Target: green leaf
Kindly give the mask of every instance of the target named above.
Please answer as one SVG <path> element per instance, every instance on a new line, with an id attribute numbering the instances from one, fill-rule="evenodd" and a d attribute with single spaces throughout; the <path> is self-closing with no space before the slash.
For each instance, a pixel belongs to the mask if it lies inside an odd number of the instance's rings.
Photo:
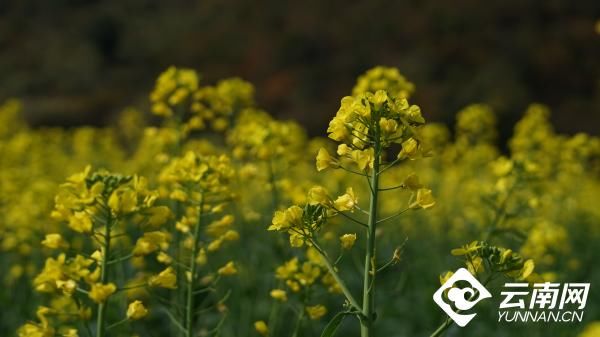
<path id="1" fill-rule="evenodd" d="M 352 314 L 348 312 L 338 312 L 326 326 L 321 335 L 321 337 L 333 337 L 335 334 L 339 326 L 342 322 L 346 315 Z"/>

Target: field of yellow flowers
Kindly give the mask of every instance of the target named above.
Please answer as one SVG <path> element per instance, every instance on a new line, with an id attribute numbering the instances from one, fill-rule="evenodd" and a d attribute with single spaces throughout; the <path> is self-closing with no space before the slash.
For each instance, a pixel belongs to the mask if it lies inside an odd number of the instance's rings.
<path id="1" fill-rule="evenodd" d="M 151 111 L 147 113 L 128 107 L 110 127 L 30 128 L 22 119 L 22 105 L 14 99 L 0 105 L 0 272 L 0 335 L 21 337 L 194 336 L 364 336 L 600 336 L 600 294 L 593 286 L 600 283 L 600 207 L 600 139 L 585 134 L 557 135 L 549 121 L 549 107 L 531 103 L 516 126 L 505 152 L 497 144 L 495 113 L 486 105 L 473 104 L 457 112 L 454 130 L 426 121 L 427 113 L 409 102 L 416 87 L 395 68 L 375 67 L 359 77 L 354 87 L 331 114 L 326 138 L 309 138 L 298 123 L 275 119 L 255 105 L 253 85 L 236 77 L 205 85 L 195 70 L 171 67 L 159 76 L 150 95 Z M 588 282 L 592 284 L 583 324 L 519 324 L 499 327 L 492 309 L 498 300 L 482 302 L 477 320 L 460 332 L 433 302 L 432 293 L 460 267 L 467 268 L 491 289 L 511 280 L 530 282 Z"/>

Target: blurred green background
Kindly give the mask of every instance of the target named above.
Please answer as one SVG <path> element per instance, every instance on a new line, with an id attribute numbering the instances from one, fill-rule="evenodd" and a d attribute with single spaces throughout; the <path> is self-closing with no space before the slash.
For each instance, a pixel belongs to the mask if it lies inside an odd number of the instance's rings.
<path id="1" fill-rule="evenodd" d="M 256 85 L 259 104 L 277 117 L 298 119 L 313 135 L 321 133 L 338 106 L 340 97 L 349 93 L 357 75 L 378 64 L 398 67 L 418 87 L 413 101 L 421 106 L 429 120 L 451 123 L 457 110 L 471 102 L 484 102 L 493 106 L 499 116 L 502 140 L 506 139 L 527 104 L 535 100 L 550 105 L 557 131 L 570 133 L 582 131 L 597 135 L 600 131 L 600 36 L 595 25 L 600 16 L 600 1 L 531 1 L 515 0 L 493 1 L 460 0 L 454 1 L 328 1 L 308 0 L 291 2 L 271 0 L 255 1 L 232 0 L 174 1 L 142 0 L 101 1 L 97 0 L 1 0 L 0 8 L 0 100 L 15 96 L 24 99 L 28 118 L 33 125 L 105 125 L 125 106 L 144 103 L 157 75 L 169 65 L 192 67 L 202 72 L 205 84 L 226 76 L 240 76 Z"/>

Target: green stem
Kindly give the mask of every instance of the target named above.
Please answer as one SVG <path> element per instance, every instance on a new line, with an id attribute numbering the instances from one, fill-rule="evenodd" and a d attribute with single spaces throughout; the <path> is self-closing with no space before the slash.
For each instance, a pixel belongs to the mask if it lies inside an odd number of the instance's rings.
<path id="1" fill-rule="evenodd" d="M 383 271 L 396 262 L 398 262 L 393 258 L 386 263 L 382 266 L 378 268 L 376 272 L 378 273 Z"/>
<path id="2" fill-rule="evenodd" d="M 341 215 L 350 220 L 362 226 L 363 227 L 367 228 L 368 227 L 367 224 L 364 223 L 344 213 L 344 212 L 337 209 L 333 206 L 332 207 L 337 213 L 337 214 Z"/>
<path id="3" fill-rule="evenodd" d="M 271 186 L 272 190 L 272 204 L 273 212 L 277 210 L 279 206 L 279 198 L 278 191 L 276 185 L 276 180 L 275 173 L 274 164 L 272 159 L 269 159 L 267 164 L 268 166 L 269 178 L 269 182 Z"/>
<path id="4" fill-rule="evenodd" d="M 112 220 L 113 222 L 112 216 L 108 213 L 105 226 L 105 231 L 104 240 L 102 248 L 101 276 L 100 281 L 102 284 L 106 284 L 108 280 L 108 260 L 110 256 L 111 232 Z M 97 324 L 96 337 L 105 337 L 106 333 L 106 302 L 108 299 L 104 302 L 98 304 L 97 315 Z"/>
<path id="5" fill-rule="evenodd" d="M 386 221 L 401 215 L 403 214 L 411 208 L 407 208 L 405 209 L 400 211 L 394 214 L 382 219 L 377 221 L 377 223 L 382 223 Z"/>
<path id="6" fill-rule="evenodd" d="M 452 320 L 449 318 L 448 318 L 429 336 L 431 337 L 437 337 L 441 336 L 446 329 L 452 325 Z"/>
<path id="7" fill-rule="evenodd" d="M 367 243 L 364 267 L 363 294 L 363 301 L 362 312 L 364 317 L 361 321 L 361 337 L 373 337 L 373 323 L 375 316 L 375 285 L 374 285 L 376 273 L 375 258 L 376 246 L 375 237 L 377 221 L 378 196 L 379 188 L 380 160 L 380 143 L 378 135 L 374 148 L 374 157 L 373 170 L 370 178 L 371 196 L 370 201 L 367 234 Z M 376 125 L 376 136 L 378 134 Z"/>
<path id="8" fill-rule="evenodd" d="M 303 305 L 297 319 L 294 330 L 293 329 L 292 337 L 297 337 L 301 326 L 301 324 L 304 318 L 305 306 L 306 305 Z"/>
<path id="9" fill-rule="evenodd" d="M 273 336 L 277 335 L 275 333 L 277 330 L 279 312 L 279 308 L 280 304 L 276 301 L 275 302 L 271 307 L 268 320 L 267 323 L 268 328 L 269 326 L 269 335 Z"/>
<path id="10" fill-rule="evenodd" d="M 198 244 L 200 235 L 200 231 L 202 222 L 203 205 L 203 201 L 199 205 L 198 216 L 198 221 L 194 230 L 192 252 L 191 252 L 189 265 L 191 277 L 187 284 L 186 316 L 185 324 L 186 336 L 191 337 L 193 334 L 194 310 L 194 281 L 196 273 L 197 264 L 196 263 L 196 259 L 198 252 Z M 202 200 L 204 196 L 201 196 Z"/>
<path id="11" fill-rule="evenodd" d="M 185 302 L 184 284 L 186 268 L 181 268 L 179 261 L 182 261 L 183 252 L 182 254 L 183 247 L 182 240 L 183 237 L 181 232 L 175 228 L 177 220 L 181 218 L 182 212 L 182 206 L 180 202 L 174 200 L 173 207 L 175 210 L 175 221 L 172 223 L 174 235 L 174 242 L 176 243 L 173 247 L 174 262 L 179 268 L 176 269 L 178 287 L 175 291 L 171 293 L 171 304 L 181 308 Z M 179 337 L 185 337 L 186 335 L 181 327 L 180 323 L 176 330 L 172 328 L 172 335 Z M 179 155 L 178 151 L 175 155 Z"/>
<path id="12" fill-rule="evenodd" d="M 107 262 L 107 265 L 111 265 L 117 263 L 125 261 L 132 258 L 134 256 L 132 252 L 131 254 L 129 254 L 120 258 L 115 259 Z"/>
<path id="13" fill-rule="evenodd" d="M 354 308 L 359 311 L 360 307 L 358 303 L 352 295 L 342 278 L 339 275 L 331 261 L 326 253 L 317 243 L 313 238 L 311 242 L 316 250 L 318 251 L 322 258 L 322 259 L 331 275 L 332 275 L 340 287 L 343 293 L 350 304 Z"/>
<path id="14" fill-rule="evenodd" d="M 186 334 L 185 329 L 182 325 L 173 314 L 173 313 L 170 312 L 168 308 L 164 308 L 164 310 L 163 310 L 167 315 L 175 327 L 177 327 L 178 331 L 182 333 L 182 334 Z"/>
<path id="15" fill-rule="evenodd" d="M 124 318 L 124 319 L 120 321 L 110 325 L 105 329 L 109 330 L 113 328 L 123 324 L 129 321 L 129 318 Z"/>
<path id="16" fill-rule="evenodd" d="M 350 173 L 352 173 L 357 175 L 364 176 L 369 178 L 371 177 L 367 174 L 358 172 L 354 170 L 346 168 L 340 165 L 339 168 L 340 168 Z"/>
<path id="17" fill-rule="evenodd" d="M 134 285 L 136 286 L 131 286 L 120 288 L 119 288 L 115 291 L 119 292 L 124 291 L 145 287 L 148 285 L 144 283 L 145 284 Z"/>

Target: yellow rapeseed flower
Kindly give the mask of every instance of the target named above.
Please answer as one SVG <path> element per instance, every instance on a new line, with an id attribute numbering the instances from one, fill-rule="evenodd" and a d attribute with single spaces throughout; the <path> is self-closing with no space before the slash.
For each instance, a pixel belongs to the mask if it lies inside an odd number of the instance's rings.
<path id="1" fill-rule="evenodd" d="M 331 201 L 327 191 L 324 187 L 320 186 L 314 186 L 309 190 L 308 195 L 308 203 L 311 205 L 315 205 L 319 204 L 327 206 L 331 203 Z"/>
<path id="2" fill-rule="evenodd" d="M 170 239 L 170 234 L 165 232 L 157 231 L 143 233 L 142 237 L 138 239 L 135 246 L 133 250 L 133 256 L 140 256 L 147 255 L 156 251 L 160 250 L 164 251 L 168 248 Z"/>
<path id="3" fill-rule="evenodd" d="M 271 297 L 275 299 L 283 302 L 287 301 L 287 294 L 285 290 L 279 289 L 272 289 L 270 293 Z"/>
<path id="4" fill-rule="evenodd" d="M 136 191 L 130 189 L 120 190 L 118 189 L 113 192 L 109 198 L 108 204 L 112 211 L 116 214 L 125 214 L 133 212 L 137 209 L 137 195 Z"/>
<path id="5" fill-rule="evenodd" d="M 65 281 L 63 280 L 57 280 L 56 283 L 56 287 L 62 291 L 64 295 L 70 296 L 74 293 L 77 287 L 77 283 L 73 280 L 70 279 Z"/>
<path id="6" fill-rule="evenodd" d="M 82 233 L 90 233 L 92 230 L 93 224 L 91 219 L 89 215 L 84 211 L 80 211 L 74 213 L 69 219 L 69 227 L 77 232 Z"/>
<path id="7" fill-rule="evenodd" d="M 340 237 L 340 239 L 341 245 L 343 249 L 351 249 L 354 245 L 357 238 L 357 235 L 355 234 L 345 234 Z"/>
<path id="8" fill-rule="evenodd" d="M 42 242 L 42 245 L 52 249 L 66 248 L 68 247 L 68 243 L 64 240 L 61 234 L 55 233 L 51 233 L 53 234 L 47 234 Z"/>
<path id="9" fill-rule="evenodd" d="M 309 318 L 313 320 L 317 320 L 324 316 L 327 312 L 327 308 L 324 306 L 319 304 L 319 305 L 312 306 L 308 306 L 306 307 L 306 311 L 309 316 Z"/>
<path id="10" fill-rule="evenodd" d="M 522 270 L 521 268 L 520 274 L 518 277 L 519 280 L 524 280 L 528 278 L 533 272 L 535 268 L 535 264 L 533 260 L 532 259 L 528 259 L 524 264 Z"/>
<path id="11" fill-rule="evenodd" d="M 355 194 L 352 188 L 350 187 L 346 189 L 346 193 L 341 196 L 338 197 L 334 202 L 334 206 L 336 210 L 341 211 L 345 211 L 352 210 L 356 207 L 358 203 L 358 199 Z"/>
<path id="12" fill-rule="evenodd" d="M 135 301 L 130 303 L 127 310 L 126 315 L 127 318 L 133 320 L 138 320 L 148 315 L 148 310 L 141 301 L 137 300 Z"/>
<path id="13" fill-rule="evenodd" d="M 373 148 L 367 148 L 369 149 L 361 150 L 353 150 L 350 154 L 351 159 L 353 160 L 361 171 L 365 170 L 368 167 L 372 167 L 373 165 L 374 156 L 374 152 Z"/>
<path id="14" fill-rule="evenodd" d="M 98 283 L 94 283 L 91 288 L 88 295 L 93 301 L 97 303 L 101 303 L 105 302 L 107 298 L 113 294 L 117 289 L 115 284 L 111 283 L 106 284 Z"/>
<path id="15" fill-rule="evenodd" d="M 152 227 L 158 227 L 164 224 L 172 215 L 172 214 L 169 208 L 165 206 L 156 206 L 158 207 L 153 207 L 147 210 L 149 215 L 147 221 L 148 225 Z"/>
<path id="16" fill-rule="evenodd" d="M 233 261 L 229 261 L 226 265 L 218 269 L 218 273 L 219 275 L 228 276 L 233 275 L 237 273 L 237 270 Z"/>
<path id="17" fill-rule="evenodd" d="M 337 154 L 340 156 L 347 156 L 351 154 L 352 150 L 353 149 L 346 144 L 344 143 L 338 145 Z"/>
<path id="18" fill-rule="evenodd" d="M 411 202 L 409 207 L 412 209 L 417 209 L 421 208 L 426 209 L 433 207 L 435 204 L 435 199 L 433 198 L 432 191 L 429 189 L 421 188 L 417 190 L 416 194 L 416 198 Z"/>
<path id="19" fill-rule="evenodd" d="M 325 148 L 321 148 L 318 152 L 316 159 L 316 167 L 318 171 L 321 171 L 328 168 L 334 168 L 338 167 L 337 161 L 333 158 Z"/>
<path id="20" fill-rule="evenodd" d="M 268 336 L 269 334 L 269 330 L 267 325 L 263 320 L 254 322 L 254 327 L 257 332 L 262 336 Z"/>
<path id="21" fill-rule="evenodd" d="M 414 138 L 410 138 L 408 139 L 402 143 L 402 148 L 398 155 L 399 160 L 400 159 L 408 159 L 415 160 L 418 154 L 418 143 Z"/>
<path id="22" fill-rule="evenodd" d="M 177 289 L 177 275 L 172 267 L 168 267 L 157 275 L 151 276 L 148 281 L 148 285 L 152 287 L 159 287 L 171 289 Z"/>
<path id="23" fill-rule="evenodd" d="M 301 221 L 303 213 L 303 209 L 295 205 L 290 207 L 284 211 L 277 211 L 274 216 L 272 220 L 272 225 L 267 230 L 281 230 L 286 229 L 295 225 L 298 225 Z"/>
<path id="24" fill-rule="evenodd" d="M 466 245 L 462 246 L 464 247 L 453 249 L 451 250 L 451 254 L 455 256 L 467 255 L 476 252 L 481 246 L 479 242 L 478 241 L 474 241 Z"/>
<path id="25" fill-rule="evenodd" d="M 70 328 L 66 330 L 65 330 L 62 335 L 64 337 L 79 337 L 78 331 L 75 329 Z"/>
<path id="26" fill-rule="evenodd" d="M 282 265 L 276 268 L 276 278 L 281 280 L 291 278 L 294 273 L 298 270 L 298 259 L 299 258 L 295 257 L 290 260 L 286 262 Z"/>
<path id="27" fill-rule="evenodd" d="M 404 179 L 402 186 L 413 191 L 415 191 L 424 186 L 419 182 L 419 178 L 416 174 L 412 173 Z"/>

